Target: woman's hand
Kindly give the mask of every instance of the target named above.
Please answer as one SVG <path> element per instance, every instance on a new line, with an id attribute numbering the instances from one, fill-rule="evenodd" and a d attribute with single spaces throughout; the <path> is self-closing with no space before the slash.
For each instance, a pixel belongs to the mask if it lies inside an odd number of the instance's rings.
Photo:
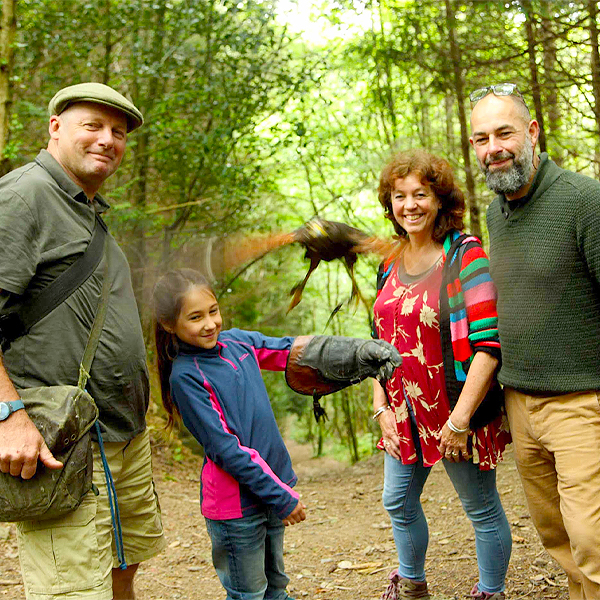
<path id="1" fill-rule="evenodd" d="M 375 414 L 381 407 L 389 407 L 376 418 L 381 428 L 384 448 L 389 455 L 398 460 L 401 460 L 400 447 L 400 442 L 398 434 L 395 412 L 388 404 L 388 400 L 384 390 L 378 380 L 372 379 L 373 391 L 373 410 Z"/>
<path id="2" fill-rule="evenodd" d="M 496 358 L 485 352 L 476 352 L 469 369 L 468 375 L 460 395 L 450 417 L 452 424 L 459 429 L 467 428 L 471 418 L 482 401 L 492 382 L 498 363 Z M 447 422 L 435 436 L 438 443 L 438 450 L 444 458 L 453 462 L 470 459 L 467 447 L 467 441 L 470 430 L 460 433 L 452 432 Z"/>
<path id="3" fill-rule="evenodd" d="M 462 433 L 457 433 L 451 430 L 446 422 L 441 431 L 434 435 L 438 441 L 438 450 L 445 459 L 453 462 L 457 462 L 470 459 L 467 446 L 467 442 L 469 431 Z"/>
<path id="4" fill-rule="evenodd" d="M 394 410 L 385 410 L 378 418 L 378 420 L 382 433 L 384 449 L 389 455 L 398 460 L 401 460 L 399 437 L 397 431 L 397 426 L 395 414 Z"/>

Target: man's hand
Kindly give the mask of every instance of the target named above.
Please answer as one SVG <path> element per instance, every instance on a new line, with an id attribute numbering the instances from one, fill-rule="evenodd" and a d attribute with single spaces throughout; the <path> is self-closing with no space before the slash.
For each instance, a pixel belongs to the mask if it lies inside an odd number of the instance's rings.
<path id="1" fill-rule="evenodd" d="M 293 511 L 282 521 L 285 526 L 293 525 L 301 522 L 305 520 L 306 516 L 305 511 L 306 507 L 303 503 L 299 501 Z"/>
<path id="2" fill-rule="evenodd" d="M 0 472 L 9 473 L 14 476 L 20 476 L 24 479 L 31 479 L 36 472 L 38 458 L 47 468 L 54 469 L 63 468 L 63 463 L 55 459 L 46 444 L 41 434 L 24 410 L 17 410 L 4 421 L 0 423 Z"/>

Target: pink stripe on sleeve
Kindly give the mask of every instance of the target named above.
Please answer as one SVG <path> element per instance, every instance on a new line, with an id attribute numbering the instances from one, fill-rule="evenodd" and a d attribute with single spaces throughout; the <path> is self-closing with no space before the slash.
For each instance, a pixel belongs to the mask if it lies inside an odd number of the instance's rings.
<path id="1" fill-rule="evenodd" d="M 496 288 L 492 282 L 488 281 L 471 288 L 463 291 L 466 306 L 492 300 L 495 301 L 497 298 Z"/>
<path id="2" fill-rule="evenodd" d="M 466 318 L 463 318 L 456 322 L 450 321 L 450 325 L 451 337 L 452 340 L 467 339 L 469 333 L 468 322 Z"/>
<path id="3" fill-rule="evenodd" d="M 270 467 L 266 462 L 255 449 L 245 447 L 240 445 L 240 448 L 244 451 L 249 452 L 252 462 L 260 466 L 264 472 L 268 475 L 281 487 L 289 493 L 295 498 L 299 498 L 299 494 L 286 484 L 281 481 L 278 476 L 274 473 Z"/>
<path id="4" fill-rule="evenodd" d="M 257 358 L 260 368 L 273 371 L 283 371 L 286 367 L 289 354 L 289 350 L 276 350 L 264 348 L 255 349 L 255 354 Z"/>

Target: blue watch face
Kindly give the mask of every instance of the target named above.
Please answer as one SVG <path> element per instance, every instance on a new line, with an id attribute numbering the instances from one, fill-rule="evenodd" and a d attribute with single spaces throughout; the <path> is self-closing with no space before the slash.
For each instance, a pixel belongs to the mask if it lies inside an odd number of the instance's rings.
<path id="1" fill-rule="evenodd" d="M 5 402 L 0 402 L 0 421 L 5 420 L 11 413 L 10 406 Z"/>

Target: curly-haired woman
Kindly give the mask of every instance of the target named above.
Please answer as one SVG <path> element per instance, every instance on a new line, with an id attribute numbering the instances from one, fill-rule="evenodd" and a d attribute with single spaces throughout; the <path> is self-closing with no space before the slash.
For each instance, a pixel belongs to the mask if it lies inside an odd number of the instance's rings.
<path id="1" fill-rule="evenodd" d="M 385 450 L 383 505 L 390 515 L 400 566 L 392 572 L 384 599 L 409 598 L 429 598 L 424 569 L 429 530 L 419 497 L 433 465 L 441 461 L 474 528 L 480 581 L 471 590 L 471 598 L 486 600 L 504 600 L 505 578 L 511 552 L 511 532 L 497 492 L 495 467 L 509 439 L 495 375 L 501 355 L 497 329 L 496 291 L 489 275 L 488 259 L 478 238 L 462 234 L 465 201 L 447 161 L 422 150 L 397 153 L 382 170 L 378 197 L 398 236 L 395 259 L 381 265 L 378 278 L 378 295 L 374 307 L 374 335 L 393 344 L 400 351 L 404 362 L 384 388 L 375 380 L 373 407 L 382 431 L 381 448 Z"/>

